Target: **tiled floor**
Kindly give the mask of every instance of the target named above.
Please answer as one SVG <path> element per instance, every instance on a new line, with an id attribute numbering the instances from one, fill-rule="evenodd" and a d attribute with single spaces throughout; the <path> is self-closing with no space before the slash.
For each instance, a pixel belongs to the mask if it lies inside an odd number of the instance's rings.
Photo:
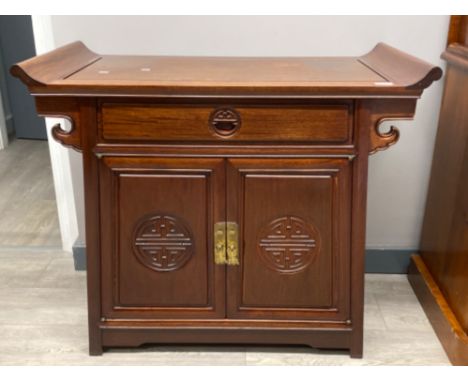
<path id="1" fill-rule="evenodd" d="M 61 246 L 61 241 L 48 146 L 47 141 L 23 140 L 13 140 L 6 149 L 0 151 L 0 246 Z"/>
<path id="2" fill-rule="evenodd" d="M 87 330 L 85 273 L 74 271 L 71 256 L 60 251 L 19 248 L 15 250 L 0 250 L 0 365 L 42 364 L 53 365 L 257 365 L 449 365 L 448 360 L 407 281 L 404 275 L 366 275 L 365 333 L 364 359 L 351 359 L 345 351 L 321 351 L 303 347 L 239 347 L 217 346 L 151 346 L 135 349 L 110 350 L 100 357 L 90 357 L 87 353 Z"/>

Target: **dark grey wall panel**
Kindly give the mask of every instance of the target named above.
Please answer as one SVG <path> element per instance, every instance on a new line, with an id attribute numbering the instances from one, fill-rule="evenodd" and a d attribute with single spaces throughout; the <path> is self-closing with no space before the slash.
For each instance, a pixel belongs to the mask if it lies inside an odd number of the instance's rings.
<path id="1" fill-rule="evenodd" d="M 12 77 L 9 73 L 9 68 L 15 63 L 30 58 L 36 54 L 35 50 L 31 16 L 0 16 L 0 48 L 2 52 L 1 57 L 3 60 L 3 71 L 1 76 L 6 85 L 6 94 L 1 93 L 3 97 L 8 97 L 10 110 L 13 117 L 14 130 L 17 138 L 40 139 L 46 140 L 47 136 L 44 119 L 37 116 L 33 99 L 28 92 L 25 86 L 16 78 Z"/>
<path id="2" fill-rule="evenodd" d="M 383 273 L 402 274 L 406 274 L 408 269 L 411 254 L 417 253 L 417 249 L 411 250 L 389 249 L 382 250 L 376 249 L 366 249 L 365 268 L 366 273 Z"/>

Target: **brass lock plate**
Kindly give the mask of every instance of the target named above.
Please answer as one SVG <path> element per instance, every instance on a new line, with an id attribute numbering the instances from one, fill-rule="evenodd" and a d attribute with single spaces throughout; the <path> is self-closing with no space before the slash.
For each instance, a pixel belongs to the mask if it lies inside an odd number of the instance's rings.
<path id="1" fill-rule="evenodd" d="M 214 256 L 215 264 L 226 264 L 227 260 L 226 259 L 226 222 L 219 222 L 214 225 Z"/>
<path id="2" fill-rule="evenodd" d="M 239 244 L 238 225 L 234 222 L 219 222 L 214 225 L 214 258 L 215 264 L 220 265 L 224 264 L 233 265 L 239 265 Z"/>
<path id="3" fill-rule="evenodd" d="M 234 222 L 227 222 L 226 225 L 227 233 L 226 231 L 227 249 L 227 265 L 239 265 L 239 245 L 238 224 Z"/>

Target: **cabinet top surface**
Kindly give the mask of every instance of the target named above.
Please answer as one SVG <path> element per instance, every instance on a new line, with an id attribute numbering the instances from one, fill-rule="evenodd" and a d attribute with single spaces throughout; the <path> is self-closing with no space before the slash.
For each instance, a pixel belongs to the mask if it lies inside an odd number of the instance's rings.
<path id="1" fill-rule="evenodd" d="M 275 57 L 268 58 L 240 57 L 192 57 L 99 55 L 89 50 L 79 41 L 47 53 L 22 62 L 13 66 L 11 72 L 27 84 L 31 92 L 38 95 L 46 94 L 65 95 L 104 95 L 115 96 L 122 95 L 177 96 L 196 95 L 219 96 L 371 96 L 386 94 L 392 96 L 417 96 L 433 81 L 439 79 L 442 73 L 441 69 L 384 44 L 379 44 L 369 53 L 360 57 Z"/>
<path id="2" fill-rule="evenodd" d="M 199 86 L 228 85 L 239 85 L 250 86 L 270 84 L 280 86 L 288 85 L 315 84 L 319 86 L 332 85 L 338 82 L 349 83 L 388 84 L 387 80 L 370 69 L 354 58 L 265 58 L 243 57 L 177 57 L 161 56 L 157 57 L 147 56 L 105 56 L 94 63 L 62 80 L 66 84 L 100 84 L 104 85 L 113 82 L 128 85 L 146 83 L 154 86 L 167 84 L 173 86 L 195 85 Z"/>

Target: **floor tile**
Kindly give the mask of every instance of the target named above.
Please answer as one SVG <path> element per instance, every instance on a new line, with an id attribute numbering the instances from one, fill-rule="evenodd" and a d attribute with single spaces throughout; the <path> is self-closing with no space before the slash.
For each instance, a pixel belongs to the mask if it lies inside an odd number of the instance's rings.
<path id="1" fill-rule="evenodd" d="M 387 330 L 392 331 L 399 331 L 404 330 L 411 333 L 416 332 L 428 332 L 432 330 L 432 328 L 426 316 L 415 295 L 406 294 L 402 295 L 389 294 L 388 295 L 376 294 L 376 301 L 382 314 Z"/>
<path id="2" fill-rule="evenodd" d="M 74 269 L 74 264 L 71 255 L 63 258 L 57 258 L 51 259 L 46 268 L 41 274 L 35 285 L 36 287 L 63 288 L 75 288 L 85 290 L 86 288 L 86 272 L 76 272 Z"/>
<path id="3" fill-rule="evenodd" d="M 47 141 L 40 141 L 19 139 L 11 142 L 4 150 L 0 150 L 0 246 L 61 246 L 61 240 L 49 152 Z"/>

